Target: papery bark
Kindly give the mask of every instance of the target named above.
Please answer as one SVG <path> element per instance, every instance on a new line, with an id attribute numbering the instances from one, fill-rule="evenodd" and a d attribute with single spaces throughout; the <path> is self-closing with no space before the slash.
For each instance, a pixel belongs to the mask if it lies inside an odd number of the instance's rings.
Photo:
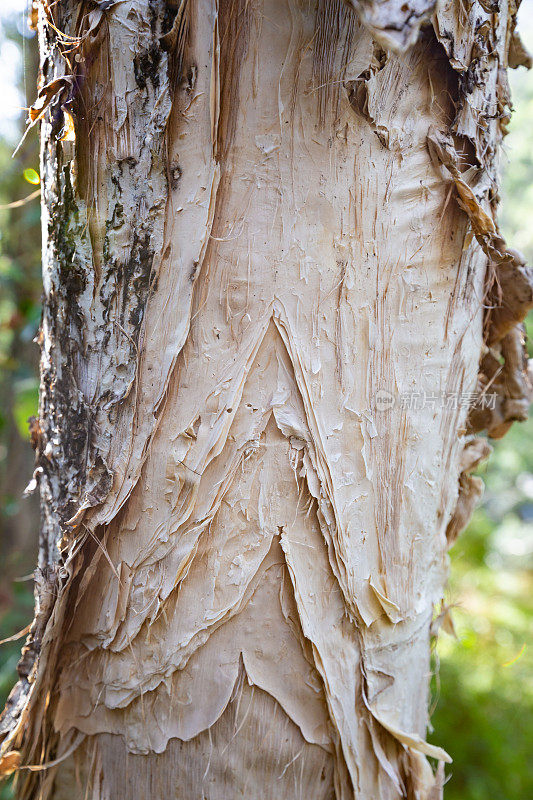
<path id="1" fill-rule="evenodd" d="M 42 116 L 45 309 L 43 318 L 41 428 L 38 468 L 43 511 L 36 619 L 4 717 L 6 772 L 20 759 L 19 797 L 125 798 L 360 798 L 436 800 L 442 794 L 444 750 L 426 741 L 431 622 L 444 593 L 448 547 L 465 523 L 480 487 L 470 472 L 489 450 L 471 435 L 483 429 L 499 433 L 524 414 L 529 392 L 518 325 L 531 305 L 531 274 L 518 253 L 507 248 L 495 223 L 499 147 L 508 115 L 506 72 L 509 51 L 521 53 L 514 31 L 515 3 L 447 2 L 244 0 L 80 4 L 69 1 L 40 8 L 42 87 L 33 117 Z M 426 756 L 442 762 L 434 774 Z"/>

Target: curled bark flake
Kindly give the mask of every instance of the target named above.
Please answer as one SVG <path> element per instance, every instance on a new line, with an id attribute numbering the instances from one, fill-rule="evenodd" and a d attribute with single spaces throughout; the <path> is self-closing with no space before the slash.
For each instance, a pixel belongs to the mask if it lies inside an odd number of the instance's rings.
<path id="1" fill-rule="evenodd" d="M 475 433 L 486 430 L 493 439 L 501 438 L 515 421 L 526 421 L 532 396 L 531 372 L 529 368 L 522 326 L 516 326 L 505 336 L 501 342 L 488 349 L 481 360 L 477 386 L 477 392 L 480 400 L 471 407 L 468 420 L 468 433 Z"/>
<path id="2" fill-rule="evenodd" d="M 488 346 L 500 341 L 518 324 L 524 319 L 533 306 L 533 269 L 526 264 L 523 255 L 510 247 L 506 249 L 502 239 L 503 246 L 496 251 L 499 256 L 504 248 L 504 255 L 497 264 L 491 263 L 492 270 L 488 271 L 491 282 L 487 288 L 487 309 L 485 319 L 485 340 Z"/>
<path id="3" fill-rule="evenodd" d="M 4 778 L 9 776 L 19 768 L 21 761 L 21 755 L 19 751 L 11 750 L 4 754 L 0 759 L 0 778 Z"/>
<path id="4" fill-rule="evenodd" d="M 53 100 L 58 101 L 67 93 L 71 91 L 73 83 L 73 77 L 65 75 L 55 79 L 46 85 L 39 91 L 37 99 L 33 106 L 29 110 L 29 120 L 32 124 L 39 120 Z"/>
<path id="5" fill-rule="evenodd" d="M 430 19 L 436 8 L 437 0 L 364 0 L 348 0 L 357 12 L 363 24 L 367 27 L 374 38 L 387 49 L 398 52 L 402 52 L 406 50 L 416 42 L 421 26 Z"/>
<path id="6" fill-rule="evenodd" d="M 473 438 L 466 443 L 460 461 L 459 494 L 456 507 L 446 529 L 446 536 L 449 548 L 453 545 L 461 531 L 466 527 L 483 492 L 483 483 L 482 479 L 470 473 L 477 468 L 480 463 L 489 457 L 492 449 L 485 439 Z"/>
<path id="7" fill-rule="evenodd" d="M 389 132 L 385 125 L 378 124 L 370 108 L 370 92 L 376 92 L 375 75 L 383 69 L 387 61 L 387 53 L 374 41 L 371 61 L 368 67 L 354 79 L 345 81 L 344 86 L 347 92 L 349 103 L 353 110 L 373 127 L 378 138 L 384 147 L 389 147 Z"/>
<path id="8" fill-rule="evenodd" d="M 460 170 L 460 162 L 452 137 L 433 128 L 428 133 L 428 148 L 436 166 L 444 169 L 454 182 L 458 203 L 468 216 L 477 240 L 488 258 L 486 294 L 486 309 L 484 321 L 484 339 L 489 350 L 481 361 L 477 392 L 482 401 L 489 391 L 496 397 L 492 403 L 476 402 L 471 409 L 468 426 L 469 433 L 486 429 L 493 438 L 500 438 L 508 429 L 513 421 L 524 421 L 527 417 L 532 389 L 527 369 L 528 365 L 523 334 L 520 324 L 533 306 L 533 270 L 525 264 L 523 256 L 517 251 L 507 247 L 492 218 L 484 209 Z M 469 494 L 481 493 L 474 478 L 463 479 L 472 490 Z"/>
<path id="9" fill-rule="evenodd" d="M 533 60 L 531 55 L 526 48 L 521 39 L 520 34 L 516 31 L 514 31 L 511 39 L 509 51 L 509 66 L 512 68 L 516 68 L 522 66 L 530 70 L 533 65 Z"/>
<path id="10" fill-rule="evenodd" d="M 444 783 L 445 783 L 444 762 L 439 760 L 435 774 L 427 761 L 417 752 L 410 749 L 406 751 L 403 762 L 406 778 L 405 777 L 406 791 L 405 797 L 409 800 L 442 800 Z"/>
<path id="11" fill-rule="evenodd" d="M 533 60 L 531 55 L 523 43 L 519 33 L 516 28 L 518 11 L 521 4 L 521 0 L 510 0 L 509 7 L 509 15 L 508 34 L 509 38 L 508 53 L 508 66 L 511 68 L 516 68 L 523 65 L 526 69 L 530 69 L 533 65 Z"/>

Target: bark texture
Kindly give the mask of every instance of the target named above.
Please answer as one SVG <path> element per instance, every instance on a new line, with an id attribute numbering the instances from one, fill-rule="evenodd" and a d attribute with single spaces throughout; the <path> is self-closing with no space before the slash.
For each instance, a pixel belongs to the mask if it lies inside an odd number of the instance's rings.
<path id="1" fill-rule="evenodd" d="M 35 621 L 4 716 L 3 771 L 20 767 L 20 798 L 180 798 L 439 800 L 447 753 L 426 741 L 430 642 L 447 575 L 447 549 L 465 523 L 482 488 L 471 472 L 491 448 L 472 434 L 486 429 L 494 437 L 526 414 L 529 392 L 520 322 L 532 304 L 531 271 L 503 241 L 496 224 L 499 145 L 510 115 L 506 68 L 528 60 L 515 32 L 516 2 L 398 0 L 213 0 L 85 2 L 40 4 L 41 87 L 31 118 L 42 125 L 45 307 L 42 330 L 42 399 L 37 470 L 43 510 Z M 439 761 L 435 774 L 425 756 Z"/>

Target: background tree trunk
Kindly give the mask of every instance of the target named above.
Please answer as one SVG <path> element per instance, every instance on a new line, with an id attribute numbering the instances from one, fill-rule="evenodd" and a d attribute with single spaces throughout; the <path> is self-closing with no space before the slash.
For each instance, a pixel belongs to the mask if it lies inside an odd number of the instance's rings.
<path id="1" fill-rule="evenodd" d="M 431 635 L 448 612 L 433 618 L 445 585 L 448 543 L 459 533 L 481 489 L 471 471 L 490 449 L 471 434 L 485 428 L 497 436 L 526 413 L 528 388 L 519 323 L 531 304 L 531 276 L 518 253 L 507 249 L 494 224 L 499 143 L 509 114 L 505 67 L 527 59 L 514 32 L 516 3 L 400 1 L 201 0 L 76 3 L 40 6 L 41 88 L 31 117 L 42 120 L 45 309 L 42 328 L 42 384 L 38 473 L 43 511 L 35 622 L 4 717 L 4 772 L 21 765 L 20 798 L 169 798 L 361 798 L 434 800 L 440 796 L 447 753 L 425 741 Z M 435 775 L 425 757 L 440 761 Z"/>

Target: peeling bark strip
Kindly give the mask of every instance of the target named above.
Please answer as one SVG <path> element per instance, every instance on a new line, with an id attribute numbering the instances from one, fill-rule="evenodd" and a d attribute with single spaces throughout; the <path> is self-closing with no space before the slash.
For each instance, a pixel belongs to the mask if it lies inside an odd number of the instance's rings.
<path id="1" fill-rule="evenodd" d="M 3 718 L 2 773 L 19 770 L 19 798 L 166 798 L 288 797 L 435 800 L 441 797 L 447 753 L 425 741 L 430 642 L 447 575 L 447 548 L 465 525 L 482 488 L 472 471 L 491 449 L 473 431 L 500 435 L 526 412 L 529 394 L 520 324 L 532 304 L 531 271 L 503 241 L 496 224 L 498 150 L 510 112 L 505 68 L 529 61 L 514 31 L 517 2 L 326 0 L 303 4 L 292 0 L 131 0 L 78 3 L 40 4 L 41 89 L 30 119 L 42 125 L 44 276 L 41 414 L 37 469 L 43 512 L 35 620 Z M 479 391 L 470 411 L 463 399 Z M 425 757 L 440 761 L 435 774 Z"/>

